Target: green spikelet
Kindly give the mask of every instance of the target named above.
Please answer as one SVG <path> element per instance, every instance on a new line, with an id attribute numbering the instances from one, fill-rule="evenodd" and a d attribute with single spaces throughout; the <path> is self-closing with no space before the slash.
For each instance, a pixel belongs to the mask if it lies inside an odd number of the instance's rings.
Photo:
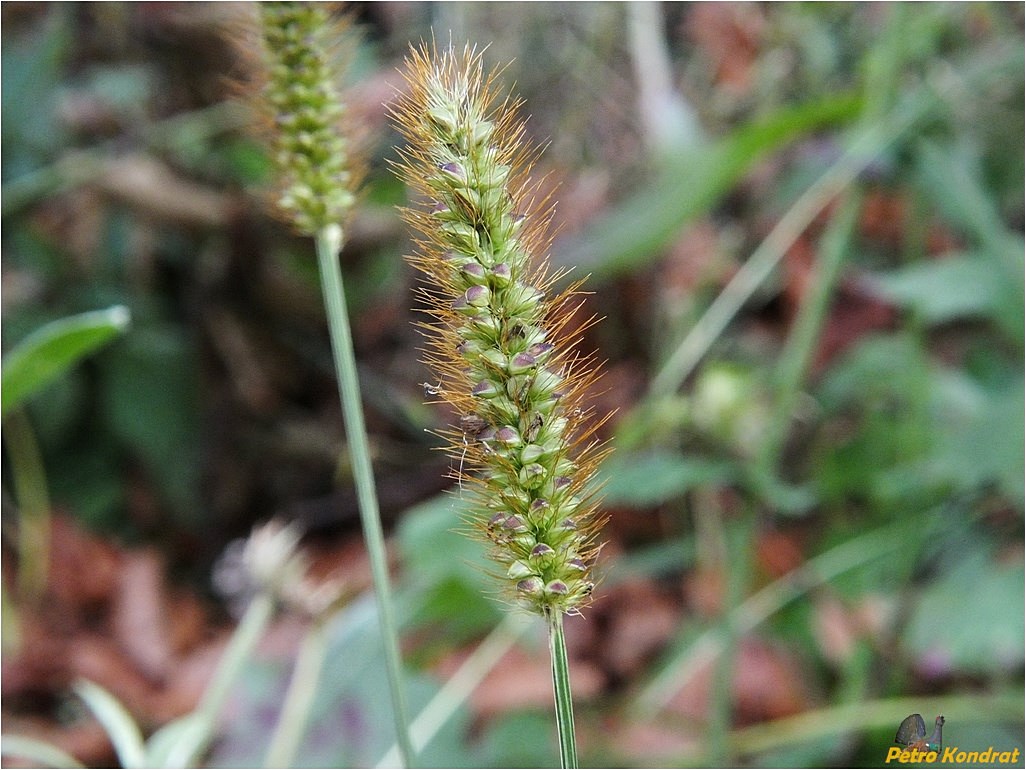
<path id="1" fill-rule="evenodd" d="M 550 211 L 528 179 L 533 153 L 524 140 L 523 124 L 515 117 L 516 104 L 495 99 L 494 76 L 484 77 L 480 55 L 470 50 L 433 53 L 424 48 L 410 52 L 405 75 L 409 88 L 392 109 L 395 122 L 408 143 L 397 169 L 408 185 L 430 202 L 403 214 L 421 235 L 412 263 L 428 277 L 422 293 L 434 322 L 423 326 L 428 343 L 427 360 L 440 384 L 439 395 L 461 414 L 461 428 L 446 433 L 475 503 L 477 528 L 493 544 L 492 555 L 502 566 L 502 578 L 520 603 L 542 614 L 572 611 L 587 602 L 593 587 L 590 563 L 594 556 L 595 504 L 583 491 L 602 452 L 591 438 L 597 426 L 580 407 L 581 395 L 598 373 L 592 361 L 573 352 L 576 332 L 569 333 L 573 288 L 550 300 L 545 297 L 555 280 L 537 258 L 547 250 Z"/>
<path id="2" fill-rule="evenodd" d="M 298 2 L 264 2 L 259 4 L 268 75 L 264 93 L 270 113 L 274 160 L 281 190 L 277 203 L 284 217 L 302 234 L 313 235 L 323 227 L 341 223 L 355 199 L 351 191 L 353 181 L 347 158 L 347 141 L 340 127 L 344 106 L 338 92 L 337 72 L 330 51 L 340 31 L 339 25 L 331 21 L 326 4 Z"/>

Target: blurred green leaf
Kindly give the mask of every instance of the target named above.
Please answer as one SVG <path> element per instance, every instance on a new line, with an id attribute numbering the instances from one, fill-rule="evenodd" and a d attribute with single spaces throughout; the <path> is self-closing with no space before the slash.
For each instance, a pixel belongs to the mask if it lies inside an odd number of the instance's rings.
<path id="1" fill-rule="evenodd" d="M 453 494 L 443 494 L 407 511 L 401 520 L 397 535 L 402 560 L 414 581 L 405 612 L 413 623 L 443 622 L 447 630 L 458 641 L 495 625 L 501 611 L 500 605 L 488 596 L 496 588 L 488 574 L 495 566 L 487 559 L 488 545 L 467 535 L 472 526 L 464 520 L 470 510 L 465 502 Z"/>
<path id="2" fill-rule="evenodd" d="M 198 385 L 193 349 L 181 329 L 168 325 L 139 328 L 118 349 L 107 356 L 102 373 L 104 414 L 113 433 L 141 459 L 161 490 L 166 500 L 179 515 L 196 522 L 203 515 L 196 504 L 198 425 L 196 401 Z"/>
<path id="3" fill-rule="evenodd" d="M 538 711 L 517 711 L 508 714 L 491 725 L 483 739 L 483 754 L 481 767 L 547 768 L 552 766 L 553 758 L 558 753 L 553 726 L 553 719 L 549 714 Z M 583 757 L 584 765 L 589 767 L 587 757 Z"/>
<path id="4" fill-rule="evenodd" d="M 4 415 L 51 382 L 84 357 L 93 352 L 127 329 L 131 317 L 126 307 L 119 305 L 100 311 L 92 311 L 51 322 L 26 338 L 4 358 L 2 380 L 2 414 Z"/>
<path id="5" fill-rule="evenodd" d="M 942 323 L 961 318 L 983 316 L 1003 320 L 1007 304 L 1003 301 L 1008 285 L 1007 278 L 994 269 L 993 259 L 970 253 L 914 263 L 893 272 L 876 275 L 872 280 L 873 285 L 885 297 L 912 310 L 928 324 Z"/>
<path id="6" fill-rule="evenodd" d="M 1021 669 L 1026 632 L 1024 628 L 1024 569 L 1020 559 L 1003 563 L 982 548 L 969 553 L 947 573 L 926 587 L 904 634 L 904 646 L 920 668 L 930 676 L 947 675 L 954 672 L 994 673 L 1010 669 Z"/>
<path id="7" fill-rule="evenodd" d="M 936 438 L 931 444 L 931 457 L 948 476 L 965 489 L 996 482 L 1003 493 L 1022 506 L 1025 498 L 1023 469 L 1026 465 L 1024 446 L 1026 439 L 1026 410 L 1023 397 L 1024 382 L 1020 375 L 1008 382 L 982 383 L 958 371 L 937 369 L 931 377 L 931 396 Z"/>
<path id="8" fill-rule="evenodd" d="M 121 703 L 105 689 L 94 683 L 87 680 L 80 680 L 75 683 L 74 690 L 88 706 L 103 726 L 113 745 L 124 768 L 141 768 L 146 766 L 142 734 L 134 720 Z"/>
<path id="9" fill-rule="evenodd" d="M 726 137 L 666 159 L 655 179 L 601 218 L 584 235 L 558 246 L 553 261 L 558 264 L 575 266 L 598 281 L 636 268 L 657 256 L 684 224 L 712 208 L 757 161 L 796 138 L 829 125 L 850 122 L 858 115 L 862 105 L 861 99 L 851 94 L 843 94 L 811 103 L 783 109 L 763 120 L 742 126 Z"/>
<path id="10" fill-rule="evenodd" d="M 680 454 L 666 451 L 655 451 L 644 453 L 616 453 L 603 463 L 597 475 L 597 481 L 602 485 L 602 497 L 605 505 L 619 505 L 643 508 L 661 504 L 682 495 L 694 487 L 705 484 L 718 484 L 731 480 L 735 474 L 734 465 L 725 461 L 712 461 L 699 458 L 688 458 Z"/>
<path id="11" fill-rule="evenodd" d="M 1023 247 L 1022 236 L 1014 236 L 1001 219 L 994 202 L 994 195 L 983 187 L 977 161 L 960 145 L 939 145 L 933 142 L 923 141 L 918 145 L 918 166 L 923 192 L 935 202 L 948 219 L 983 246 L 997 262 L 995 268 L 1003 265 L 1008 272 L 1007 278 L 1017 278 L 1021 287 Z"/>
<path id="12" fill-rule="evenodd" d="M 61 79 L 63 62 L 72 44 L 71 7 L 56 4 L 48 7 L 47 17 L 39 28 L 21 38 L 5 39 L 0 55 L 2 86 L 0 90 L 0 132 L 3 142 L 3 177 L 8 181 L 36 168 L 57 150 L 66 137 L 54 117 L 58 88 Z"/>

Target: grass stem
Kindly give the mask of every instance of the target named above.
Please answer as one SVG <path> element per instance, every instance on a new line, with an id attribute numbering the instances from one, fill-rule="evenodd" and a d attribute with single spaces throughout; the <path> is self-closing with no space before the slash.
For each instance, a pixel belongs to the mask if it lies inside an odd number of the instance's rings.
<path id="1" fill-rule="evenodd" d="M 265 767 L 270 768 L 292 767 L 297 749 L 305 733 L 310 713 L 327 650 L 327 636 L 324 619 L 316 618 L 302 641 L 276 729 L 265 759 Z"/>
<path id="2" fill-rule="evenodd" d="M 40 600 L 46 587 L 49 565 L 49 547 L 51 532 L 50 503 L 42 455 L 28 416 L 24 409 L 15 409 L 6 416 L 3 427 L 11 468 L 11 474 L 19 511 L 18 534 L 19 563 L 17 584 L 20 600 L 32 603 Z"/>
<path id="3" fill-rule="evenodd" d="M 563 613 L 558 611 L 548 612 L 550 652 L 552 668 L 557 728 L 562 768 L 577 768 L 578 764 L 568 660 L 563 625 Z"/>
<path id="4" fill-rule="evenodd" d="M 392 609 L 386 551 L 378 504 L 362 407 L 351 332 L 338 259 L 343 239 L 342 228 L 336 224 L 321 229 L 316 236 L 316 247 L 336 371 L 362 524 L 372 572 L 397 739 L 402 765 L 408 768 L 413 757 L 401 671 L 397 629 Z"/>
<path id="5" fill-rule="evenodd" d="M 486 638 L 479 644 L 416 717 L 410 725 L 415 752 L 422 752 L 440 730 L 514 645 L 531 625 L 523 614 L 509 612 Z M 376 765 L 381 768 L 394 766 L 398 759 L 398 747 L 394 745 Z"/>
<path id="6" fill-rule="evenodd" d="M 229 642 L 215 671 L 214 676 L 204 693 L 196 711 L 203 726 L 202 731 L 195 733 L 195 743 L 182 751 L 188 757 L 182 766 L 190 766 L 203 755 L 213 736 L 216 721 L 231 688 L 271 619 L 274 609 L 274 598 L 268 594 L 262 592 L 253 598 Z"/>
<path id="7" fill-rule="evenodd" d="M 800 393 L 802 384 L 811 363 L 817 341 L 854 232 L 863 197 L 853 189 L 845 194 L 837 213 L 832 219 L 822 239 L 820 251 L 808 291 L 798 312 L 793 329 L 782 352 L 774 375 L 775 405 L 770 423 L 760 448 L 762 467 L 769 473 L 773 473 Z"/>

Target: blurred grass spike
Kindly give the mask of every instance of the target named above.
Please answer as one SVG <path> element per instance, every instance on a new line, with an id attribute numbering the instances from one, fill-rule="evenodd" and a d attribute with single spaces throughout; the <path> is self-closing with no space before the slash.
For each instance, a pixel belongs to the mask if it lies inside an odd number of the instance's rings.
<path id="1" fill-rule="evenodd" d="M 266 2 L 259 4 L 264 45 L 267 56 L 267 80 L 263 91 L 262 112 L 267 114 L 279 189 L 277 206 L 282 216 L 300 232 L 312 236 L 326 226 L 342 224 L 355 199 L 353 189 L 355 185 L 348 140 L 341 126 L 345 106 L 337 87 L 341 68 L 332 51 L 345 37 L 346 26 L 331 17 L 329 4 L 298 2 Z"/>
<path id="2" fill-rule="evenodd" d="M 301 2 L 266 2 L 259 5 L 264 57 L 265 86 L 258 106 L 265 117 L 277 172 L 279 213 L 301 234 L 313 236 L 336 373 L 362 525 L 372 573 L 395 728 L 403 766 L 409 766 L 413 756 L 405 699 L 397 626 L 394 617 L 386 550 L 364 417 L 352 335 L 339 260 L 344 241 L 343 223 L 355 200 L 353 190 L 356 184 L 349 142 L 341 124 L 345 109 L 339 88 L 342 66 L 335 52 L 340 41 L 344 41 L 346 25 L 333 19 L 331 5 Z M 303 732 L 311 699 L 303 695 L 287 699 L 280 721 L 286 723 L 284 744 L 275 739 L 274 754 L 279 757 L 291 752 L 294 738 Z M 302 686 L 314 686 L 314 677 L 302 677 Z"/>

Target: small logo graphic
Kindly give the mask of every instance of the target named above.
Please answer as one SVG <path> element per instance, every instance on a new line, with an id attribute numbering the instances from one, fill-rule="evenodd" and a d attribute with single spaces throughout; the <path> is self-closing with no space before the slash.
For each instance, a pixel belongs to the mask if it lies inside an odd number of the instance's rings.
<path id="1" fill-rule="evenodd" d="M 946 719 L 942 716 L 936 716 L 934 729 L 930 737 L 926 739 L 926 725 L 923 718 L 920 714 L 916 713 L 910 715 L 903 720 L 895 736 L 894 742 L 907 747 L 910 751 L 929 752 L 940 752 L 942 747 L 942 730 Z"/>
<path id="2" fill-rule="evenodd" d="M 991 746 L 984 750 L 965 751 L 956 746 L 943 747 L 942 731 L 946 719 L 942 716 L 936 716 L 933 731 L 930 736 L 926 736 L 926 724 L 922 716 L 918 713 L 907 716 L 901 723 L 893 741 L 900 746 L 890 746 L 885 759 L 885 765 L 894 762 L 901 764 L 931 764 L 963 766 L 969 763 L 982 763 L 1002 765 L 1012 765 L 1018 763 L 1021 755 L 1021 749 L 1017 747 L 1007 750 L 1002 750 Z"/>

